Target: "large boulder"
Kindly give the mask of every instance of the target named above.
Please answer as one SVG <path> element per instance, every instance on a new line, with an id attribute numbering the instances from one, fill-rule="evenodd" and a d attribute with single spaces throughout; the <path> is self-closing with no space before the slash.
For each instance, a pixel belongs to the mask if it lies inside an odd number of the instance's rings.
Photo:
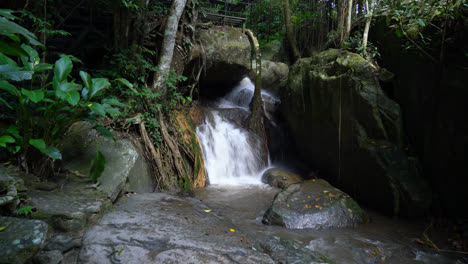
<path id="1" fill-rule="evenodd" d="M 279 95 L 280 90 L 286 86 L 288 78 L 289 68 L 287 64 L 280 62 L 274 62 L 266 60 L 262 60 L 262 71 L 261 75 L 262 79 L 262 88 Z M 256 67 L 255 61 L 253 61 L 252 64 L 254 71 Z M 251 76 L 254 81 L 255 76 Z"/>
<path id="2" fill-rule="evenodd" d="M 302 178 L 299 175 L 289 172 L 283 170 L 278 168 L 273 168 L 266 170 L 263 174 L 261 180 L 262 182 L 270 185 L 271 186 L 281 188 L 285 188 L 292 184 L 298 183 L 302 182 Z"/>
<path id="3" fill-rule="evenodd" d="M 241 30 L 228 27 L 213 27 L 206 30 L 200 30 L 199 34 L 199 38 L 201 42 L 201 46 L 197 45 L 192 49 L 189 58 L 191 66 L 186 68 L 190 70 L 198 67 L 199 62 L 206 59 L 205 70 L 200 79 L 200 94 L 207 96 L 218 96 L 226 94 L 232 88 L 248 73 L 251 67 L 251 51 L 249 39 Z"/>
<path id="4" fill-rule="evenodd" d="M 91 128 L 88 123 L 79 123 L 72 126 L 68 137 L 65 141 L 63 151 L 63 160 L 65 167 L 71 171 L 80 175 L 88 176 L 91 161 L 98 150 L 104 155 L 106 161 L 106 165 L 102 175 L 97 179 L 100 184 L 99 188 L 105 192 L 112 201 L 116 200 L 118 196 L 123 190 L 127 192 L 152 192 L 155 186 L 154 179 L 150 172 L 150 168 L 142 154 L 142 147 L 137 141 L 132 142 L 128 139 L 119 139 L 115 140 L 101 136 L 96 130 Z"/>
<path id="5" fill-rule="evenodd" d="M 287 88 L 282 91 L 282 113 L 293 138 L 295 146 L 302 158 L 323 174 L 335 180 L 340 187 L 352 194 L 362 203 L 389 214 L 417 215 L 423 213 L 430 207 L 431 193 L 427 184 L 419 174 L 413 159 L 409 159 L 401 147 L 401 115 L 399 106 L 385 95 L 379 85 L 376 67 L 355 53 L 331 49 L 312 57 L 299 60 L 290 70 Z"/>
<path id="6" fill-rule="evenodd" d="M 0 235 L 0 248 L 2 253 L 0 255 L 0 263 L 9 263 L 16 264 L 29 263 L 33 256 L 39 252 L 42 248 L 46 239 L 48 228 L 47 224 L 39 220 L 32 220 L 0 216 L 0 229 L 2 229 Z"/>
<path id="7" fill-rule="evenodd" d="M 315 229 L 341 227 L 351 227 L 357 224 L 368 222 L 368 217 L 365 211 L 362 210 L 357 203 L 346 194 L 330 185 L 329 183 L 322 179 L 313 180 L 291 185 L 276 195 L 271 206 L 265 213 L 263 219 L 264 223 L 284 226 L 291 229 L 298 229 L 311 228 Z"/>

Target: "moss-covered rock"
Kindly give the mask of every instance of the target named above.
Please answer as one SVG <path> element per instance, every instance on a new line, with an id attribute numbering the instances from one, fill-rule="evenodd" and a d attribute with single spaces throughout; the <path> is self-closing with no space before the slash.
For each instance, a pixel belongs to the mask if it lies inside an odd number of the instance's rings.
<path id="1" fill-rule="evenodd" d="M 321 174 L 330 176 L 342 188 L 355 196 L 359 201 L 379 210 L 390 214 L 399 212 L 406 215 L 421 214 L 429 208 L 431 197 L 429 187 L 419 174 L 414 163 L 410 161 L 401 147 L 401 116 L 399 106 L 385 95 L 379 85 L 377 68 L 356 54 L 341 50 L 331 49 L 312 57 L 299 60 L 290 68 L 288 86 L 282 91 L 282 113 L 290 130 L 297 150 L 304 160 L 314 167 L 320 170 Z"/>
<path id="2" fill-rule="evenodd" d="M 2 253 L 0 255 L 0 263 L 7 263 L 18 264 L 29 263 L 33 256 L 41 250 L 44 244 L 48 230 L 47 224 L 39 220 L 31 220 L 0 216 L 0 228 L 2 228 L 0 235 L 0 248 Z"/>
<path id="3" fill-rule="evenodd" d="M 263 183 L 269 184 L 270 185 L 274 187 L 283 188 L 285 188 L 292 184 L 302 182 L 302 179 L 299 175 L 276 168 L 271 168 L 264 172 L 261 179 Z"/>
<path id="4" fill-rule="evenodd" d="M 199 36 L 202 46 L 195 46 L 191 51 L 189 58 L 191 66 L 186 68 L 190 70 L 198 67 L 198 63 L 206 58 L 206 68 L 200 79 L 200 93 L 207 96 L 223 95 L 243 78 L 249 71 L 251 67 L 251 47 L 247 36 L 238 29 L 227 27 L 213 27 L 206 30 L 200 30 Z"/>
<path id="5" fill-rule="evenodd" d="M 289 68 L 287 64 L 280 62 L 274 62 L 266 60 L 262 60 L 262 72 L 261 77 L 262 89 L 263 89 L 276 93 L 274 94 L 279 94 L 280 90 L 282 90 L 287 84 Z M 256 65 L 254 61 L 252 63 L 254 71 Z M 254 80 L 256 76 L 251 76 L 251 79 Z"/>
<path id="6" fill-rule="evenodd" d="M 311 180 L 296 184 L 291 185 L 276 195 L 272 205 L 266 212 L 263 218 L 263 223 L 281 225 L 293 229 L 313 228 L 315 229 L 353 226 L 360 223 L 364 223 L 368 222 L 369 218 L 366 212 L 361 209 L 357 203 L 346 194 L 330 185 L 328 182 L 322 179 Z"/>

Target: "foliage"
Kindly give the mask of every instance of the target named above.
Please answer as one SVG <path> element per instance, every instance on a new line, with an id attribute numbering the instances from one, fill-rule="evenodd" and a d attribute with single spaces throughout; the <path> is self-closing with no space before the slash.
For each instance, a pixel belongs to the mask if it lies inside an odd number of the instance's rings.
<path id="1" fill-rule="evenodd" d="M 369 42 L 367 43 L 367 47 L 365 51 L 362 45 L 362 34 L 361 32 L 357 32 L 352 36 L 346 41 L 345 40 L 342 47 L 347 48 L 367 59 L 379 59 L 380 57 L 380 53 L 379 53 L 377 48 L 373 43 Z"/>
<path id="2" fill-rule="evenodd" d="M 100 177 L 105 168 L 106 161 L 104 155 L 99 151 L 97 151 L 94 158 L 93 158 L 91 162 L 91 166 L 90 170 L 89 175 L 91 179 L 96 180 Z"/>
<path id="3" fill-rule="evenodd" d="M 35 209 L 35 207 L 33 206 L 26 206 L 21 208 L 20 208 L 13 211 L 14 214 L 19 215 L 23 215 L 28 216 L 26 215 L 31 214 L 33 209 Z"/>
<path id="4" fill-rule="evenodd" d="M 88 73 L 81 71 L 80 74 L 82 85 L 70 76 L 74 65 L 69 56 L 63 55 L 55 62 L 55 66 L 41 62 L 37 51 L 29 45 L 22 44 L 18 35 L 22 35 L 32 43 L 38 44 L 33 34 L 12 21 L 9 21 L 9 31 L 2 31 L 1 34 L 6 36 L 13 40 L 8 53 L 0 52 L 0 103 L 7 107 L 7 111 L 16 117 L 16 124 L 12 124 L 0 137 L 0 146 L 6 148 L 14 154 L 20 154 L 26 163 L 27 167 L 34 167 L 32 163 L 41 164 L 41 159 L 36 159 L 35 152 L 39 152 L 52 159 L 61 159 L 61 154 L 59 150 L 63 137 L 73 123 L 81 120 L 90 122 L 99 127 L 98 116 L 104 117 L 108 115 L 115 116 L 119 115 L 119 108 L 122 104 L 114 98 L 98 99 L 103 90 L 111 85 L 107 78 L 92 78 Z M 46 76 L 53 70 L 52 82 L 45 84 L 42 73 Z M 15 19 L 10 12 L 1 11 L 2 19 Z M 100 132 L 106 129 L 100 126 Z M 104 133 L 105 137 L 111 133 Z M 20 65 L 15 61 L 21 61 Z"/>

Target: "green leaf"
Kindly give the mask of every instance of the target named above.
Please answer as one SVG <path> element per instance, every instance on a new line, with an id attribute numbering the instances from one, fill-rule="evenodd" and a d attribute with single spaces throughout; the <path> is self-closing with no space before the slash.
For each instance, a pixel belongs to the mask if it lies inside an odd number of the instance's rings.
<path id="1" fill-rule="evenodd" d="M 66 92 L 66 95 L 65 99 L 70 105 L 75 106 L 77 105 L 80 99 L 80 95 L 78 91 L 69 91 L 71 92 Z"/>
<path id="2" fill-rule="evenodd" d="M 22 91 L 22 94 L 29 98 L 29 99 L 35 103 L 37 103 L 43 100 L 44 98 L 44 92 L 42 89 L 36 90 L 27 90 L 23 88 L 22 87 L 21 93 Z"/>
<path id="3" fill-rule="evenodd" d="M 9 109 L 13 109 L 13 107 L 7 103 L 4 99 L 0 97 L 0 103 L 2 103 L 8 107 Z"/>
<path id="4" fill-rule="evenodd" d="M 114 135 L 106 128 L 102 126 L 98 126 L 94 128 L 103 136 L 107 138 L 114 138 Z"/>
<path id="5" fill-rule="evenodd" d="M 120 114 L 120 112 L 118 108 L 111 107 L 109 104 L 103 103 L 105 104 L 102 104 L 103 107 L 105 111 L 106 112 L 112 116 L 116 116 L 116 115 Z"/>
<path id="6" fill-rule="evenodd" d="M 99 115 L 104 117 L 106 114 L 104 107 L 101 104 L 97 103 L 93 103 L 95 102 L 88 104 L 88 107 L 95 113 Z"/>
<path id="7" fill-rule="evenodd" d="M 90 90 L 92 85 L 92 81 L 91 76 L 87 73 L 83 71 L 80 71 L 79 74 L 85 85 L 85 86 L 88 90 L 88 91 Z"/>
<path id="8" fill-rule="evenodd" d="M 16 142 L 14 138 L 8 135 L 4 135 L 0 137 L 0 146 L 2 147 L 6 147 L 6 143 L 14 143 Z"/>
<path id="9" fill-rule="evenodd" d="M 18 133 L 18 128 L 14 125 L 10 125 L 6 131 L 13 136 L 18 139 L 20 138 L 19 131 Z"/>
<path id="10" fill-rule="evenodd" d="M 17 17 L 11 14 L 15 11 L 8 9 L 0 9 L 0 16 L 2 16 L 7 19 L 11 20 L 15 20 L 16 18 Z"/>
<path id="11" fill-rule="evenodd" d="M 56 61 L 54 71 L 54 88 L 58 87 L 61 82 L 65 81 L 70 73 L 71 73 L 73 66 L 72 62 L 68 56 L 62 55 L 60 59 Z"/>
<path id="12" fill-rule="evenodd" d="M 418 23 L 419 24 L 423 27 L 425 27 L 426 26 L 424 22 L 421 18 L 419 18 L 416 20 Z"/>
<path id="13" fill-rule="evenodd" d="M 59 86 L 58 87 L 59 90 L 65 92 L 78 91 L 83 87 L 80 85 L 75 83 L 67 82 L 61 82 Z"/>
<path id="14" fill-rule="evenodd" d="M 0 89 L 3 90 L 10 92 L 12 95 L 17 96 L 17 97 L 21 95 L 17 88 L 15 86 L 4 80 L 1 80 L 0 83 Z"/>
<path id="15" fill-rule="evenodd" d="M 61 160 L 62 158 L 62 156 L 60 152 L 57 148 L 50 146 L 41 151 L 41 152 L 45 154 L 51 158 L 53 159 L 57 159 Z"/>
<path id="16" fill-rule="evenodd" d="M 15 42 L 3 40 L 0 40 L 0 49 L 4 54 L 12 56 L 27 56 L 27 53 Z"/>
<path id="17" fill-rule="evenodd" d="M 16 81 L 31 80 L 33 72 L 31 71 L 25 71 L 18 67 L 8 64 L 4 64 L 6 65 L 0 65 L 0 77 L 3 77 L 4 79 Z"/>
<path id="18" fill-rule="evenodd" d="M 43 139 L 30 139 L 29 142 L 29 144 L 33 146 L 42 152 L 42 151 L 46 149 L 46 145 Z"/>
<path id="19" fill-rule="evenodd" d="M 89 89 L 89 99 L 92 99 L 99 91 L 110 86 L 110 84 L 107 78 L 93 78 L 92 80 L 91 89 Z"/>
<path id="20" fill-rule="evenodd" d="M 91 166 L 90 170 L 89 175 L 91 179 L 96 180 L 100 177 L 105 168 L 105 164 L 106 164 L 105 158 L 101 152 L 97 150 L 96 154 L 91 162 Z"/>
<path id="21" fill-rule="evenodd" d="M 14 61 L 0 52 L 0 65 L 8 64 L 9 65 L 13 66 L 18 67 L 18 64 Z"/>
<path id="22" fill-rule="evenodd" d="M 36 40 L 36 36 L 33 33 L 17 24 L 2 17 L 0 17 L 0 35 L 4 35 L 7 36 L 17 34 L 19 34 L 23 36 L 33 45 L 38 45 L 42 46 L 42 44 Z"/>
<path id="23" fill-rule="evenodd" d="M 128 105 L 120 102 L 117 98 L 105 98 L 107 99 L 103 99 L 102 102 L 103 103 L 116 106 L 123 107 L 128 107 Z"/>

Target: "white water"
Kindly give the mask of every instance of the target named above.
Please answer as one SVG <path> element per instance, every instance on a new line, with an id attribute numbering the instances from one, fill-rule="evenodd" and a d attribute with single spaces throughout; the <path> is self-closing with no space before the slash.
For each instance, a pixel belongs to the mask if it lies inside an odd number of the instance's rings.
<path id="1" fill-rule="evenodd" d="M 231 123 L 222 117 L 217 109 L 211 109 L 211 115 L 207 113 L 204 124 L 197 127 L 196 131 L 202 145 L 204 158 L 210 184 L 215 185 L 255 185 L 262 184 L 260 178 L 264 168 L 261 166 L 260 143 L 252 137 L 249 138 L 249 134 L 246 130 Z M 215 102 L 215 107 L 220 108 L 237 108 L 248 111 L 248 106 L 253 96 L 254 86 L 250 79 L 245 78 L 229 94 Z"/>

